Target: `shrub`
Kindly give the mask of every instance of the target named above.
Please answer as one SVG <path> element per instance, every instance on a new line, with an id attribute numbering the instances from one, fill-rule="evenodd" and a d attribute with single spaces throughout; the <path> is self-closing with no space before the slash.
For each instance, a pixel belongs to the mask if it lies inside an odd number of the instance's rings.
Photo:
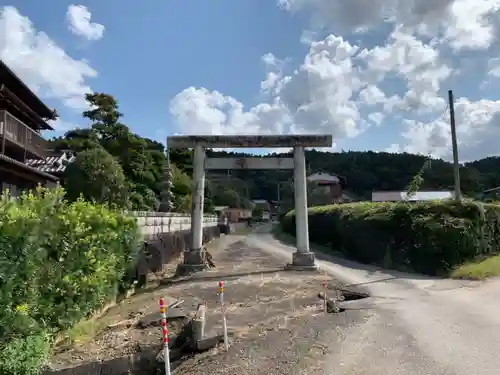
<path id="1" fill-rule="evenodd" d="M 39 333 L 37 334 L 30 334 L 24 337 L 18 337 L 14 338 L 1 348 L 0 355 L 0 373 L 3 375 L 38 375 L 40 372 L 50 352 L 51 344 L 51 337 L 46 333 Z"/>
<path id="2" fill-rule="evenodd" d="M 112 204 L 121 208 L 125 208 L 128 204 L 128 188 L 124 172 L 118 160 L 101 147 L 80 152 L 77 156 L 74 162 L 69 165 L 65 172 L 64 177 L 65 187 L 67 191 L 67 195 L 70 200 L 76 200 L 81 196 L 90 201 L 94 201 L 98 203 Z"/>
<path id="3" fill-rule="evenodd" d="M 4 306 L 0 311 L 0 369 L 0 373 L 7 375 L 25 373 L 20 371 L 7 370 L 6 358 L 17 350 L 36 350 L 35 355 L 46 352 L 30 341 L 29 335 L 35 335 L 38 342 L 42 336 L 65 329 L 89 315 L 113 298 L 128 269 L 133 266 L 139 247 L 139 233 L 135 220 L 98 204 L 92 204 L 79 199 L 71 203 L 65 201 L 63 189 L 48 190 L 38 189 L 36 193 L 25 194 L 15 200 L 3 195 L 0 201 L 0 298 Z"/>
<path id="4" fill-rule="evenodd" d="M 328 246 L 350 258 L 361 262 L 437 275 L 448 273 L 452 268 L 476 257 L 497 253 L 500 245 L 500 206 L 469 201 L 460 202 L 444 201 L 445 202 L 405 203 L 359 203 L 314 207 L 309 209 L 309 235 L 311 241 Z M 282 227 L 288 233 L 295 234 L 295 220 L 293 210 L 282 219 Z"/>

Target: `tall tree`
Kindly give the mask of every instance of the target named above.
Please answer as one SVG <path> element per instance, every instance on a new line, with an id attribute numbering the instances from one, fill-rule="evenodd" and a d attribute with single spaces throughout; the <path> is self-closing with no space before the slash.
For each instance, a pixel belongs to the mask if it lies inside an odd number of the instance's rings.
<path id="1" fill-rule="evenodd" d="M 86 99 L 91 109 L 83 112 L 83 117 L 90 121 L 90 128 L 75 129 L 68 132 L 62 137 L 53 140 L 53 146 L 59 150 L 71 150 L 77 153 L 89 149 L 102 148 L 117 159 L 123 169 L 130 192 L 130 200 L 133 208 L 139 210 L 155 210 L 159 205 L 163 164 L 165 160 L 164 153 L 164 147 L 159 143 L 132 133 L 128 127 L 120 122 L 122 115 L 119 111 L 118 102 L 110 95 L 102 93 L 91 93 L 86 95 Z"/>

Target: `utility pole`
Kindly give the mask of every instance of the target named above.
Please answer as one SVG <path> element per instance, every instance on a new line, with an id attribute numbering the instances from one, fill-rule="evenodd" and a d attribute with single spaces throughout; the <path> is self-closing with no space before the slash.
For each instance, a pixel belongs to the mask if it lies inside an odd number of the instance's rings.
<path id="1" fill-rule="evenodd" d="M 455 199 L 458 201 L 460 201 L 462 197 L 461 194 L 459 165 L 458 152 L 455 121 L 454 104 L 453 94 L 452 90 L 449 90 L 448 93 L 449 104 L 451 133 L 452 140 L 453 162 L 454 173 Z"/>

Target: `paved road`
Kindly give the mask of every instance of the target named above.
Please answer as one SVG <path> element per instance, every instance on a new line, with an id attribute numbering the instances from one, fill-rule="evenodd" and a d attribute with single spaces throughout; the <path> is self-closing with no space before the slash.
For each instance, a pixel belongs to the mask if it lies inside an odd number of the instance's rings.
<path id="1" fill-rule="evenodd" d="M 321 269 L 345 283 L 365 283 L 363 287 L 374 297 L 368 299 L 349 302 L 351 308 L 366 308 L 373 312 L 365 323 L 350 328 L 346 336 L 340 344 L 335 337 L 330 346 L 331 350 L 323 364 L 321 374 L 328 375 L 476 375 L 500 375 L 500 279 L 481 282 L 436 279 L 377 269 L 331 258 L 317 261 Z M 291 254 L 295 249 L 277 242 L 269 233 L 270 226 L 263 226 L 246 238 L 248 242 L 266 251 L 291 259 Z"/>

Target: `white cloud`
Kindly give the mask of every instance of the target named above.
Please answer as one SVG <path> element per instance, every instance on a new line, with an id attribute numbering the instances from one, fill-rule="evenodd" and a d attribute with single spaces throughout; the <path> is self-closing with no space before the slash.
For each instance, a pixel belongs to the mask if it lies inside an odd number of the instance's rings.
<path id="1" fill-rule="evenodd" d="M 402 151 L 400 145 L 396 144 L 392 144 L 384 150 L 385 152 L 392 153 L 400 153 Z"/>
<path id="2" fill-rule="evenodd" d="M 69 5 L 66 16 L 67 20 L 69 24 L 69 30 L 76 35 L 83 37 L 89 40 L 98 40 L 102 38 L 104 34 L 105 28 L 102 24 L 91 22 L 92 15 L 86 6 L 80 5 L 73 5 Z"/>
<path id="3" fill-rule="evenodd" d="M 331 36 L 322 41 L 311 44 L 309 53 L 301 66 L 290 75 L 278 77 L 265 88 L 273 91 L 274 95 L 269 103 L 261 103 L 245 112 L 242 103 L 233 98 L 225 96 L 216 91 L 211 92 L 204 88 L 189 88 L 177 95 L 171 102 L 171 112 L 178 122 L 184 133 L 204 133 L 209 132 L 213 134 L 262 133 L 329 133 L 339 137 L 352 137 L 363 131 L 367 124 L 361 120 L 356 104 L 352 99 L 354 92 L 362 86 L 357 70 L 351 62 L 351 57 L 358 51 L 358 47 L 351 45 L 340 37 Z M 268 56 L 267 61 L 276 61 Z"/>
<path id="4" fill-rule="evenodd" d="M 491 77 L 492 76 L 500 78 L 500 58 L 493 58 L 488 61 L 488 69 L 489 69 L 488 73 Z"/>
<path id="5" fill-rule="evenodd" d="M 54 120 L 49 120 L 48 123 L 53 127 L 55 131 L 62 132 L 77 128 L 79 126 L 76 124 L 71 122 L 65 121 L 59 118 L 60 119 Z"/>
<path id="6" fill-rule="evenodd" d="M 98 74 L 86 61 L 73 59 L 45 33 L 36 31 L 30 20 L 19 13 L 17 9 L 11 6 L 0 8 L 0 58 L 27 83 L 29 87 L 43 97 L 59 99 L 65 106 L 78 110 L 88 108 L 84 99 L 84 94 L 92 91 L 85 80 L 94 77 Z"/>
<path id="7" fill-rule="evenodd" d="M 277 0 L 283 9 L 294 12 L 301 10 L 305 10 L 311 13 L 313 26 L 326 28 L 336 32 L 361 30 L 368 31 L 378 26 L 382 23 L 391 23 L 398 24 L 417 34 L 435 38 L 442 43 L 449 43 L 454 49 L 471 48 L 487 48 L 495 39 L 500 1 L 496 0 L 360 0 L 341 1 L 320 0 Z"/>
<path id="8" fill-rule="evenodd" d="M 387 111 L 410 108 L 422 111 L 441 106 L 443 101 L 437 94 L 441 80 L 445 78 L 450 71 L 439 60 L 439 54 L 430 47 L 399 31 L 395 31 L 391 37 L 391 43 L 384 46 L 361 50 L 360 46 L 354 45 L 340 36 L 330 35 L 322 40 L 311 43 L 309 51 L 301 65 L 289 75 L 284 75 L 281 70 L 282 65 L 274 55 L 267 54 L 262 58 L 268 66 L 278 70 L 269 73 L 265 81 L 261 82 L 261 88 L 271 94 L 276 124 L 261 120 L 262 115 L 261 104 L 251 109 L 247 112 L 243 112 L 243 104 L 234 99 L 206 89 L 189 88 L 190 95 L 179 94 L 171 103 L 171 110 L 184 131 L 196 132 L 210 130 L 215 133 L 222 129 L 220 125 L 223 121 L 223 129 L 233 133 L 254 131 L 258 129 L 263 132 L 327 133 L 333 134 L 334 138 L 355 137 L 369 128 L 370 123 L 361 116 L 359 107 L 360 101 L 368 105 L 382 104 Z M 408 94 L 403 99 L 395 95 L 388 97 L 376 86 L 390 72 L 398 73 L 408 86 Z M 228 108 L 228 104 L 238 106 L 237 117 L 229 118 L 221 108 Z M 380 114 L 370 118 L 372 122 L 382 121 Z M 207 118 L 207 114 L 216 112 L 218 118 Z M 194 100 L 192 96 L 194 92 L 202 93 Z M 358 92 L 360 100 L 356 100 Z M 190 118 L 184 122 L 182 118 Z"/>
<path id="9" fill-rule="evenodd" d="M 428 44 L 423 43 L 414 36 L 406 33 L 397 27 L 389 36 L 388 43 L 384 46 L 362 51 L 359 56 L 367 61 L 369 74 L 377 81 L 381 81 L 389 73 L 395 74 L 402 78 L 407 84 L 407 91 L 405 95 L 399 102 L 392 104 L 403 110 L 415 110 L 423 112 L 431 112 L 437 109 L 444 108 L 445 102 L 439 95 L 440 84 L 451 74 L 451 69 L 441 61 L 439 51 Z"/>
<path id="10" fill-rule="evenodd" d="M 271 103 L 262 103 L 246 111 L 242 103 L 231 97 L 223 95 L 216 91 L 210 91 L 204 88 L 199 89 L 191 87 L 181 92 L 171 101 L 170 108 L 171 113 L 179 124 L 184 134 L 227 134 L 232 135 L 236 134 L 283 133 L 283 123 L 287 121 L 287 112 L 279 102 Z"/>
<path id="11" fill-rule="evenodd" d="M 370 113 L 368 116 L 369 119 L 377 125 L 380 125 L 384 119 L 385 117 L 385 115 L 383 113 L 379 112 L 373 112 L 375 113 Z"/>
<path id="12" fill-rule="evenodd" d="M 357 106 L 353 99 L 353 94 L 363 86 L 359 71 L 352 61 L 352 57 L 357 53 L 358 47 L 352 45 L 341 37 L 331 35 L 322 41 L 312 43 L 308 54 L 305 58 L 303 64 L 292 74 L 283 78 L 279 85 L 278 93 L 285 106 L 291 113 L 293 117 L 293 124 L 292 131 L 300 133 L 321 133 L 326 132 L 332 134 L 336 137 L 352 137 L 362 132 L 362 124 Z"/>
<path id="13" fill-rule="evenodd" d="M 385 102 L 387 99 L 384 92 L 383 92 L 375 85 L 369 85 L 364 89 L 360 92 L 359 97 L 361 101 L 369 105 L 374 105 Z"/>
<path id="14" fill-rule="evenodd" d="M 190 93 L 198 93 L 197 101 L 182 93 L 171 102 L 171 110 L 184 133 L 208 132 L 226 134 L 261 132 L 330 133 L 337 139 L 357 137 L 372 126 L 386 133 L 399 134 L 401 142 L 391 140 L 387 150 L 415 152 L 447 158 L 451 157 L 449 122 L 447 118 L 446 88 L 455 88 L 466 95 L 456 101 L 456 116 L 461 160 L 483 157 L 488 154 L 500 154 L 500 147 L 494 142 L 500 135 L 496 122 L 500 119 L 500 104 L 494 98 L 477 100 L 477 91 L 466 86 L 460 87 L 463 79 L 473 75 L 478 77 L 478 85 L 488 75 L 492 80 L 500 78 L 500 61 L 497 36 L 500 30 L 500 0 L 358 0 L 342 1 L 320 0 L 278 0 L 279 5 L 287 12 L 309 12 L 312 21 L 309 29 L 303 32 L 300 42 L 309 46 L 309 51 L 295 70 L 287 71 L 288 65 L 271 53 L 262 58 L 268 70 L 260 88 L 266 95 L 264 103 L 245 110 L 243 104 L 235 99 L 204 88 L 190 88 Z M 492 57 L 485 70 L 462 66 L 463 57 L 485 63 Z M 263 105 L 270 106 L 273 117 L 264 118 Z M 237 115 L 229 116 L 230 111 Z"/>
<path id="15" fill-rule="evenodd" d="M 275 88 L 279 81 L 282 77 L 282 73 L 285 65 L 285 61 L 278 58 L 271 53 L 267 53 L 261 58 L 267 70 L 267 75 L 265 79 L 261 83 L 261 92 L 267 94 L 271 93 L 275 93 Z"/>
<path id="16" fill-rule="evenodd" d="M 500 100 L 481 100 L 472 102 L 465 98 L 459 98 L 455 104 L 455 116 L 459 154 L 460 160 L 471 160 L 490 155 L 500 155 L 500 149 L 497 144 L 500 138 L 500 128 L 498 124 L 500 120 Z M 405 151 L 413 153 L 431 154 L 436 157 L 451 157 L 451 132 L 449 115 L 447 114 L 429 123 L 423 123 L 415 121 L 406 121 L 406 130 L 403 135 L 407 142 L 400 147 Z"/>

